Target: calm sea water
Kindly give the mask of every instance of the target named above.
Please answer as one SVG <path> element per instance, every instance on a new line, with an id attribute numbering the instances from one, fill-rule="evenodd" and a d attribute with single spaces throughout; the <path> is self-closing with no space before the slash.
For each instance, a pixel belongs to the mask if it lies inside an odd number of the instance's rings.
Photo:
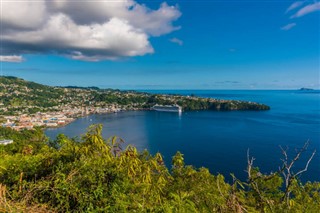
<path id="1" fill-rule="evenodd" d="M 315 148 L 317 152 L 307 172 L 302 175 L 301 180 L 320 181 L 320 91 L 238 91 L 196 90 L 192 91 L 180 90 L 159 91 L 147 91 L 153 93 L 163 93 L 189 95 L 193 94 L 203 97 L 255 101 L 272 106 L 270 111 L 239 111 L 227 112 L 205 111 L 184 112 L 180 115 L 176 113 L 145 111 L 122 112 L 114 114 L 93 115 L 78 119 L 67 126 L 56 129 L 47 129 L 46 134 L 53 139 L 57 134 L 62 133 L 72 137 L 79 136 L 85 132 L 89 125 L 99 123 L 104 125 L 104 136 L 108 137 L 116 135 L 124 139 L 126 143 L 134 145 L 140 150 L 147 149 L 153 154 L 161 151 L 167 164 L 170 165 L 171 158 L 179 149 L 184 155 L 186 164 L 190 164 L 199 167 L 203 166 L 209 168 L 213 174 L 222 173 L 230 181 L 230 173 L 234 173 L 238 178 L 245 180 L 246 160 L 247 150 L 250 149 L 250 154 L 256 158 L 255 163 L 263 172 L 276 171 L 281 164 L 281 152 L 279 146 L 288 147 L 292 157 L 296 148 L 301 148 L 306 141 L 310 140 L 310 146 L 293 169 L 298 170 L 304 167 L 307 159 Z"/>

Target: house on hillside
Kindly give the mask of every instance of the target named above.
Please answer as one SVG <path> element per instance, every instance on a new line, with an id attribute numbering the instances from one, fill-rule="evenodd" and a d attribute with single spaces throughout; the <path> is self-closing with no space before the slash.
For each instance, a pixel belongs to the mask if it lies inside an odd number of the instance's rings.
<path id="1" fill-rule="evenodd" d="M 5 145 L 13 143 L 13 140 L 0 140 L 0 145 Z"/>

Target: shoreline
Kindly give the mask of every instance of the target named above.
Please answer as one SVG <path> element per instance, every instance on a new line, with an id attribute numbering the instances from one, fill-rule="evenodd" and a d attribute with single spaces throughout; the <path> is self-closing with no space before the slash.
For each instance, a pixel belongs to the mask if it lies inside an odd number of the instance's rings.
<path id="1" fill-rule="evenodd" d="M 3 123 L 1 127 L 6 127 L 11 128 L 18 131 L 25 129 L 33 129 L 37 127 L 44 129 L 54 129 L 63 127 L 68 125 L 73 122 L 79 118 L 81 118 L 96 114 L 109 114 L 121 112 L 136 111 L 157 111 L 150 108 L 132 108 L 128 109 L 122 108 L 111 109 L 105 110 L 98 107 L 93 107 L 89 110 L 78 112 L 79 108 L 73 108 L 77 112 L 68 118 L 69 112 L 44 112 L 46 113 L 39 112 L 35 114 L 30 115 L 10 116 L 2 116 L 7 120 L 7 124 Z M 202 99 L 210 99 L 211 103 L 218 103 L 218 107 L 217 105 L 216 108 L 199 108 L 193 109 L 187 108 L 181 112 L 196 111 L 218 111 L 222 112 L 231 111 L 261 111 L 270 110 L 270 107 L 266 105 L 254 102 L 249 101 L 231 100 L 227 100 L 207 98 Z M 233 105 L 234 103 L 239 104 L 246 104 L 251 107 L 256 106 L 263 107 L 265 108 L 239 108 L 241 109 L 231 107 L 226 109 L 220 106 L 224 104 L 229 104 Z M 36 122 L 31 120 L 35 118 L 38 114 L 47 116 L 47 121 L 40 117 L 40 120 Z M 12 123 L 8 123 L 8 120 L 14 117 L 16 122 L 19 116 L 19 122 L 20 126 L 17 126 Z M 62 120 L 58 120 L 62 117 Z M 22 119 L 27 121 L 21 121 Z"/>
<path id="2" fill-rule="evenodd" d="M 38 126 L 53 128 L 61 127 L 67 125 L 72 122 L 77 118 L 96 113 L 111 113 L 119 111 L 140 110 L 147 110 L 156 105 L 177 105 L 185 111 L 197 111 L 204 110 L 227 111 L 239 110 L 244 111 L 248 110 L 253 111 L 268 110 L 271 108 L 264 104 L 243 100 L 225 100 L 214 97 L 202 97 L 192 94 L 157 94 L 135 91 L 125 91 L 109 89 L 89 88 L 81 88 L 53 87 L 26 81 L 18 78 L 2 77 L 0 81 L 4 92 L 0 95 L 3 99 L 0 105 L 0 122 L 3 127 L 7 127 L 18 130 L 27 129 L 31 129 Z M 14 98 L 15 102 L 9 102 Z"/>
<path id="3" fill-rule="evenodd" d="M 40 127 L 45 130 L 48 129 L 55 129 L 59 128 L 64 127 L 72 123 L 78 119 L 81 118 L 89 117 L 90 116 L 95 115 L 112 114 L 114 114 L 120 112 L 138 111 L 150 111 L 152 110 L 145 109 L 141 109 L 139 110 L 123 110 L 116 112 L 106 112 L 96 113 L 92 113 L 82 116 L 74 117 L 73 116 L 72 121 L 71 121 L 62 125 L 54 126 L 51 127 L 45 126 Z"/>
<path id="4" fill-rule="evenodd" d="M 153 111 L 157 112 L 157 110 L 154 110 L 150 108 L 137 108 L 135 109 L 124 109 L 108 112 L 96 112 L 87 114 L 82 116 L 72 117 L 72 121 L 69 122 L 61 125 L 55 126 L 42 126 L 41 128 L 44 130 L 51 129 L 55 129 L 59 128 L 64 127 L 72 123 L 78 119 L 88 117 L 94 115 L 114 114 L 117 113 L 121 112 L 140 111 Z M 239 111 L 243 112 L 250 111 L 266 111 L 264 110 L 239 110 L 235 109 L 231 110 L 221 110 L 203 109 L 199 109 L 195 110 L 185 110 L 181 112 L 190 112 L 207 111 L 226 112 Z M 166 112 L 169 113 L 180 113 L 178 112 Z M 246 102 L 250 103 L 247 101 L 243 101 L 241 102 Z M 258 103 L 251 102 L 251 103 L 258 104 Z M 160 112 L 159 110 L 158 112 Z"/>

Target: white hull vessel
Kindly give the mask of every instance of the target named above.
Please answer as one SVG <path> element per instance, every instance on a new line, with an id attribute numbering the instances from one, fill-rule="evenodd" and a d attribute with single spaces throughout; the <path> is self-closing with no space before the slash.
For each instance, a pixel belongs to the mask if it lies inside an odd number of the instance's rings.
<path id="1" fill-rule="evenodd" d="M 182 111 L 182 107 L 181 107 L 177 105 L 156 105 L 151 108 L 152 109 L 156 111 L 169 112 L 177 112 L 181 113 Z"/>

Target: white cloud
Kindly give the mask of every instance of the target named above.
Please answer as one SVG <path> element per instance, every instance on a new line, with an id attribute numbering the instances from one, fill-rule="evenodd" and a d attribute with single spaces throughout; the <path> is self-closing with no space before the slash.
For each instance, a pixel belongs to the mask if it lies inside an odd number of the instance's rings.
<path id="1" fill-rule="evenodd" d="M 169 41 L 173 43 L 175 43 L 181 46 L 183 45 L 183 41 L 177 38 L 171 38 Z"/>
<path id="2" fill-rule="evenodd" d="M 22 56 L 12 55 L 0 55 L 0 61 L 3 62 L 12 62 L 19 63 L 24 61 L 23 57 Z"/>
<path id="3" fill-rule="evenodd" d="M 287 8 L 286 13 L 287 13 L 293 10 L 298 9 L 295 13 L 290 17 L 291 19 L 296 18 L 298 18 L 317 11 L 320 11 L 320 2 L 315 1 L 314 3 L 311 3 L 305 6 L 302 5 L 304 5 L 308 2 L 306 1 L 298 1 L 293 3 Z M 296 23 L 290 23 L 280 28 L 282 30 L 286 31 L 291 29 L 296 26 Z M 299 9 L 297 8 L 301 8 Z"/>
<path id="4" fill-rule="evenodd" d="M 1 2 L 1 7 L 2 5 L 1 11 L 2 15 L 1 16 L 1 20 L 2 24 L 5 24 L 5 26 L 9 26 L 11 28 L 24 28 L 22 29 L 29 28 L 36 28 L 40 26 L 45 18 L 46 14 L 46 9 L 45 0 L 41 0 L 33 1 L 21 0 L 23 1 L 5 1 Z"/>
<path id="5" fill-rule="evenodd" d="M 149 34 L 154 36 L 158 36 L 180 29 L 180 26 L 176 27 L 172 25 L 172 20 L 177 20 L 181 15 L 181 14 L 177 7 L 172 6 L 168 6 L 168 4 L 166 3 L 162 3 L 159 9 L 154 11 L 152 11 L 144 6 L 138 5 L 137 5 L 132 9 L 132 13 L 128 17 L 132 24 L 137 27 L 143 29 Z"/>
<path id="6" fill-rule="evenodd" d="M 296 23 L 290 23 L 286 25 L 282 27 L 281 26 L 281 30 L 285 30 L 286 31 L 291 29 L 296 26 Z"/>
<path id="7" fill-rule="evenodd" d="M 19 46 L 22 53 L 35 52 L 39 51 L 46 53 L 54 52 L 55 53 L 69 56 L 74 59 L 93 61 L 113 59 L 125 56 L 136 56 L 154 52 L 148 40 L 148 36 L 141 31 L 135 29 L 127 23 L 127 21 L 114 18 L 103 24 L 81 25 L 76 24 L 67 16 L 63 14 L 57 14 L 59 15 L 52 16 L 44 27 L 41 30 L 20 32 L 19 34 L 12 34 L 2 36 L 4 43 L 14 43 Z M 38 50 L 33 50 L 34 46 L 36 46 Z"/>
<path id="8" fill-rule="evenodd" d="M 297 7 L 301 7 L 304 3 L 304 1 L 297 1 L 293 3 L 287 8 L 286 13 L 287 13 L 293 10 L 299 8 Z"/>
<path id="9" fill-rule="evenodd" d="M 93 1 L 95 2 L 77 0 L 73 1 L 63 0 L 55 0 L 48 3 L 49 7 L 52 12 L 63 12 L 72 18 L 76 23 L 81 24 L 103 23 L 113 17 L 116 17 L 127 20 L 132 26 L 136 27 L 153 36 L 159 36 L 171 32 L 180 28 L 172 25 L 172 21 L 176 20 L 182 15 L 176 6 L 170 6 L 166 3 L 162 3 L 158 10 L 152 10 L 144 5 L 143 4 L 139 4 L 132 0 L 114 1 Z"/>
<path id="10" fill-rule="evenodd" d="M 292 16 L 290 17 L 292 18 L 296 18 L 301 17 L 308 14 L 313 12 L 320 11 L 320 2 L 316 2 L 311 4 L 310 4 L 302 8 L 296 13 Z"/>
<path id="11" fill-rule="evenodd" d="M 149 40 L 150 36 L 160 36 L 171 32 L 178 29 L 172 22 L 178 19 L 181 14 L 177 7 L 162 3 L 158 9 L 154 10 L 149 8 L 143 4 L 139 4 L 132 0 L 114 1 L 91 1 L 75 0 L 71 1 L 63 0 L 39 0 L 35 1 L 29 0 L 19 1 L 7 1 L 2 4 L 2 21 L 3 29 L 0 36 L 3 42 L 2 51 L 4 55 L 29 54 L 27 53 L 40 54 L 45 54 L 50 53 L 64 55 L 76 60 L 98 61 L 103 60 L 115 60 L 122 57 L 140 56 L 154 52 Z"/>

